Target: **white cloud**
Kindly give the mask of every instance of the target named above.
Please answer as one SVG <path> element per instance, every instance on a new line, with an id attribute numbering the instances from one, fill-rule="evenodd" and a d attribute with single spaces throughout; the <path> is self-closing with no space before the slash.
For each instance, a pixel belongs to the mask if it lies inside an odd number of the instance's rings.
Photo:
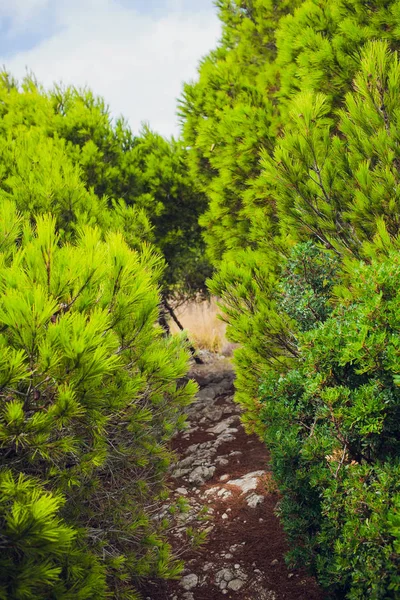
<path id="1" fill-rule="evenodd" d="M 115 0 L 71 0 L 67 2 L 52 0 L 58 32 L 29 51 L 20 52 L 10 58 L 0 60 L 14 76 L 21 79 L 28 70 L 33 72 L 42 84 L 49 88 L 55 81 L 80 86 L 89 86 L 95 93 L 104 97 L 114 115 L 124 115 L 135 132 L 142 121 L 149 122 L 152 128 L 166 136 L 177 133 L 176 100 L 181 93 L 182 83 L 195 77 L 197 65 L 202 56 L 215 47 L 220 34 L 220 26 L 211 0 L 192 0 L 190 11 L 184 9 L 182 0 L 170 0 L 170 11 L 158 17 L 156 12 L 144 14 L 127 6 L 127 2 L 122 3 Z M 46 4 L 46 0 L 18 0 L 19 5 L 24 3 L 31 8 Z M 0 0 L 0 15 L 4 0 Z M 21 11 L 17 11 L 19 23 Z"/>
<path id="2" fill-rule="evenodd" d="M 31 18 L 39 11 L 47 7 L 50 0 L 11 0 L 0 0 L 0 18 L 9 17 L 11 20 L 12 25 L 19 26 L 23 24 L 28 25 Z"/>

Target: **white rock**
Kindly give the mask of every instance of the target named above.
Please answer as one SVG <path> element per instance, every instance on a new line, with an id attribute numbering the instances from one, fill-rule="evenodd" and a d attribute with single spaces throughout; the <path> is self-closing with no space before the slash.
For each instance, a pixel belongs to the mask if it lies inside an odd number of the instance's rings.
<path id="1" fill-rule="evenodd" d="M 227 514 L 225 512 L 222 516 L 223 521 L 224 520 L 227 520 L 229 518 Z"/>
<path id="2" fill-rule="evenodd" d="M 214 426 L 208 429 L 207 432 L 211 433 L 218 434 L 228 431 L 231 433 L 236 433 L 238 430 L 235 428 L 230 428 L 230 426 L 233 422 L 237 420 L 237 416 L 231 416 L 233 417 L 228 417 L 228 418 L 221 421 Z"/>
<path id="3" fill-rule="evenodd" d="M 182 495 L 187 495 L 188 493 L 187 489 L 182 487 L 176 489 L 176 492 Z"/>
<path id="4" fill-rule="evenodd" d="M 227 483 L 230 485 L 234 485 L 238 487 L 242 490 L 242 493 L 246 493 L 250 491 L 254 490 L 258 487 L 259 478 L 265 474 L 265 471 L 260 470 L 254 472 L 248 473 L 239 479 L 231 480 Z"/>
<path id="5" fill-rule="evenodd" d="M 232 579 L 228 584 L 228 588 L 234 591 L 236 591 L 240 590 L 243 586 L 245 582 L 240 579 Z"/>
<path id="6" fill-rule="evenodd" d="M 194 444 L 190 446 L 189 446 L 186 451 L 185 454 L 192 454 L 196 451 L 199 446 L 199 444 Z"/>
<path id="7" fill-rule="evenodd" d="M 194 469 L 190 474 L 188 478 L 189 482 L 200 485 L 206 481 L 212 478 L 216 468 L 215 466 L 211 466 L 207 467 L 203 466 L 199 466 Z"/>
<path id="8" fill-rule="evenodd" d="M 220 477 L 220 481 L 224 481 L 228 480 L 230 476 L 227 474 L 225 474 Z"/>
<path id="9" fill-rule="evenodd" d="M 224 569 L 223 579 L 227 582 L 231 581 L 234 577 L 234 574 L 228 569 Z"/>
<path id="10" fill-rule="evenodd" d="M 219 495 L 220 488 L 216 487 L 212 487 L 210 488 L 204 492 L 203 497 L 206 497 L 214 495 L 218 493 Z"/>
<path id="11" fill-rule="evenodd" d="M 249 495 L 246 500 L 247 501 L 247 505 L 251 508 L 255 508 L 260 505 L 264 502 L 264 497 L 260 495 L 256 494 L 252 493 L 254 494 Z"/>
<path id="12" fill-rule="evenodd" d="M 186 590 L 190 590 L 198 585 L 198 576 L 195 574 L 190 574 L 185 576 L 181 579 L 180 585 Z"/>
<path id="13" fill-rule="evenodd" d="M 184 468 L 192 465 L 195 460 L 195 456 L 187 456 L 187 457 L 178 462 L 180 468 Z"/>
<path id="14" fill-rule="evenodd" d="M 215 577 L 216 583 L 219 587 L 222 581 L 227 582 L 228 582 L 234 578 L 235 577 L 234 573 L 230 570 L 226 568 L 222 569 L 216 573 Z"/>

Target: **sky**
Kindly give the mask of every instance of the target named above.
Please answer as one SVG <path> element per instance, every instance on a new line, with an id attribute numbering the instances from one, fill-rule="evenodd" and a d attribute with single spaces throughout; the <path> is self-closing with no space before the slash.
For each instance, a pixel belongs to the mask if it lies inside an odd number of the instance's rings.
<path id="1" fill-rule="evenodd" d="M 178 135 L 177 99 L 181 94 L 183 82 L 195 79 L 197 67 L 201 58 L 215 47 L 221 32 L 213 0 L 0 0 L 0 64 L 20 81 L 27 72 L 32 72 L 40 83 L 48 89 L 54 83 L 70 84 L 80 87 L 87 86 L 104 98 L 114 116 L 124 116 L 136 134 L 142 123 L 148 123 L 152 129 L 165 136 Z"/>

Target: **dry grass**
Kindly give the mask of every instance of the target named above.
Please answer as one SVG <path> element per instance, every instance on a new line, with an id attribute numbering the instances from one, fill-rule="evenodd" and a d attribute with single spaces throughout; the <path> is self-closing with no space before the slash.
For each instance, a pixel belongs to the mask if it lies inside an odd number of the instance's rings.
<path id="1" fill-rule="evenodd" d="M 196 348 L 213 352 L 229 355 L 232 351 L 232 345 L 227 340 L 225 334 L 227 325 L 218 318 L 218 308 L 215 298 L 209 302 L 189 303 L 181 307 L 176 311 L 178 318 L 187 331 L 191 340 Z M 172 322 L 171 327 L 173 332 L 177 331 L 177 327 Z"/>

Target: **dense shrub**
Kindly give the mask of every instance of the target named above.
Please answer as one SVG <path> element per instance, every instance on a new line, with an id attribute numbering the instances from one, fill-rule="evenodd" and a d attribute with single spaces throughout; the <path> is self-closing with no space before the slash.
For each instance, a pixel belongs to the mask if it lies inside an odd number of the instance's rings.
<path id="1" fill-rule="evenodd" d="M 398 321 L 400 313 L 400 253 L 392 252 L 387 260 L 367 265 L 355 262 L 351 265 L 351 287 L 338 290 L 333 311 L 329 315 L 329 290 L 332 285 L 332 276 L 320 290 L 321 276 L 327 268 L 315 268 L 319 264 L 330 264 L 330 259 L 322 254 L 314 263 L 314 273 L 307 273 L 303 266 L 310 251 L 309 245 L 297 248 L 291 263 L 291 272 L 282 279 L 285 296 L 289 288 L 291 301 L 297 298 L 296 308 L 302 305 L 302 299 L 307 299 L 307 310 L 295 312 L 299 330 L 296 335 L 299 357 L 296 365 L 285 374 L 271 373 L 262 386 L 262 418 L 267 426 L 265 436 L 271 450 L 275 476 L 284 494 L 279 510 L 293 547 L 289 557 L 297 564 L 305 560 L 312 564 L 322 583 L 341 597 L 356 598 L 397 598 L 400 590 L 399 562 L 400 443 L 400 374 Z M 320 316 L 310 328 L 310 309 L 314 315 L 314 306 L 320 307 Z M 311 301 L 306 282 L 299 274 L 304 273 L 316 292 Z"/>
<path id="2" fill-rule="evenodd" d="M 109 594 L 116 598 L 135 598 L 135 581 L 148 575 L 173 576 L 181 566 L 173 561 L 163 535 L 163 524 L 152 518 L 164 493 L 164 475 L 170 460 L 167 443 L 173 433 L 182 423 L 182 409 L 191 398 L 194 383 L 178 386 L 177 380 L 186 373 L 188 357 L 180 337 L 165 339 L 158 326 L 160 259 L 146 248 L 140 254 L 130 249 L 118 232 L 102 236 L 100 230 L 84 226 L 76 232 L 76 241 L 61 245 L 53 216 L 36 217 L 31 224 L 16 212 L 14 203 L 4 200 L 0 205 L 0 404 L 0 528 L 1 532 L 0 597 L 17 599 L 42 598 L 102 598 Z"/>
<path id="3" fill-rule="evenodd" d="M 398 505 L 398 448 L 396 364 L 379 355 L 384 346 L 395 361 L 396 325 L 390 321 L 399 309 L 381 294 L 378 283 L 362 292 L 362 284 L 397 261 L 399 220 L 399 112 L 400 74 L 398 58 L 400 13 L 398 1 L 316 0 L 277 2 L 266 0 L 218 0 L 223 33 L 219 46 L 200 64 L 198 81 L 185 86 L 181 108 L 191 170 L 209 199 L 208 209 L 201 219 L 210 257 L 217 270 L 209 284 L 212 292 L 219 296 L 229 338 L 241 346 L 235 353 L 237 400 L 243 405 L 246 428 L 266 437 L 283 497 L 280 510 L 291 541 L 291 560 L 311 565 L 322 583 L 343 598 L 397 598 Z M 369 338 L 370 363 L 359 366 L 368 357 L 351 355 L 360 352 Z M 370 309 L 372 317 L 365 330 L 356 329 Z M 339 284 L 350 289 L 338 296 L 334 290 Z M 381 297 L 382 305 L 372 311 L 370 303 Z"/>

